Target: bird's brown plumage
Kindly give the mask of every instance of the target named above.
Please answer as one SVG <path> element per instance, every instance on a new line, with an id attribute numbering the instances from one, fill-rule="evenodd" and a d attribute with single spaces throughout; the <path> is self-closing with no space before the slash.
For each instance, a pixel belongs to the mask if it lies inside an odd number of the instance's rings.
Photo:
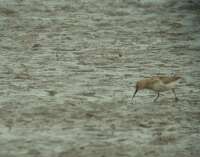
<path id="1" fill-rule="evenodd" d="M 133 95 L 132 100 L 133 98 L 139 90 L 147 89 L 152 90 L 158 92 L 158 98 L 159 96 L 159 92 L 169 90 L 171 89 L 175 95 L 175 82 L 181 78 L 180 76 L 155 76 L 141 80 L 137 81 L 136 85 L 136 89 Z M 175 96 L 176 98 L 176 95 Z"/>
<path id="2" fill-rule="evenodd" d="M 155 77 L 151 77 L 153 78 L 161 80 L 164 84 L 167 84 L 175 81 L 181 78 L 180 76 L 153 76 Z"/>

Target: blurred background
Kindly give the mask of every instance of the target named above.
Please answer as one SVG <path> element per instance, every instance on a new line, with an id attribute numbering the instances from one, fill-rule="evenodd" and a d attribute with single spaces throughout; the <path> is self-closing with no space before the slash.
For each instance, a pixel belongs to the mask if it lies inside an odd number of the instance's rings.
<path id="1" fill-rule="evenodd" d="M 139 157 L 147 156 L 158 157 L 196 157 L 200 156 L 199 122 L 200 118 L 199 96 L 200 90 L 200 0 L 194 0 L 73 0 L 0 0 L 0 156 L 6 157 Z M 172 75 L 177 74 L 183 77 L 176 92 L 181 101 L 174 102 L 172 92 L 165 92 L 157 103 L 151 102 L 156 93 L 147 91 L 139 93 L 135 100 L 131 103 L 131 99 L 136 81 L 157 74 L 162 75 Z"/>

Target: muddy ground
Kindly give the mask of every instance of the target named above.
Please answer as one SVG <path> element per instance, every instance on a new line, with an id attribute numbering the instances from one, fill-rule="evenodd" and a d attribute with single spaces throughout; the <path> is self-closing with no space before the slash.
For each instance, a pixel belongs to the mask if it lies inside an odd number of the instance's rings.
<path id="1" fill-rule="evenodd" d="M 69 0 L 0 0 L 0 129 L 0 157 L 200 157 L 200 96 L 200 2 L 195 0 Z M 139 79 L 158 74 L 172 75 L 177 73 L 183 77 L 180 82 L 176 91 L 179 98 L 178 102 L 174 101 L 172 92 L 165 92 L 156 103 L 152 101 L 156 93 L 149 91 L 139 92 L 135 100 L 131 102 L 135 82 Z"/>

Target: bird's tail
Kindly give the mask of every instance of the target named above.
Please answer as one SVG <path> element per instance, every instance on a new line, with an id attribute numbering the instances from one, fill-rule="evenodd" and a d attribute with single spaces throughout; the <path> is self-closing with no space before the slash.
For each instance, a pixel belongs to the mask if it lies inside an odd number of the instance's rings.
<path id="1" fill-rule="evenodd" d="M 174 76 L 173 78 L 175 81 L 181 79 L 183 77 L 178 76 Z"/>

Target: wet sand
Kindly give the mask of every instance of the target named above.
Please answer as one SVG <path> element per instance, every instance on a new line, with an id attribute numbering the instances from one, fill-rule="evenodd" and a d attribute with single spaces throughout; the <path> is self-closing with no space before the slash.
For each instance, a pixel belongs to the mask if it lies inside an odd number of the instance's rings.
<path id="1" fill-rule="evenodd" d="M 0 31 L 1 35 L 0 44 L 0 150 L 0 157 L 147 157 L 200 157 L 200 108 L 199 104 L 200 98 L 200 4 L 197 0 L 184 0 L 180 1 L 172 0 L 101 0 L 61 0 L 57 1 L 53 0 L 14 0 L 10 1 L 0 0 Z M 139 92 L 135 99 L 131 102 L 136 80 L 158 74 L 163 75 L 179 74 L 183 77 L 176 91 L 180 101 L 175 102 L 171 91 L 163 93 L 157 102 L 152 101 L 156 93 L 149 91 Z"/>

